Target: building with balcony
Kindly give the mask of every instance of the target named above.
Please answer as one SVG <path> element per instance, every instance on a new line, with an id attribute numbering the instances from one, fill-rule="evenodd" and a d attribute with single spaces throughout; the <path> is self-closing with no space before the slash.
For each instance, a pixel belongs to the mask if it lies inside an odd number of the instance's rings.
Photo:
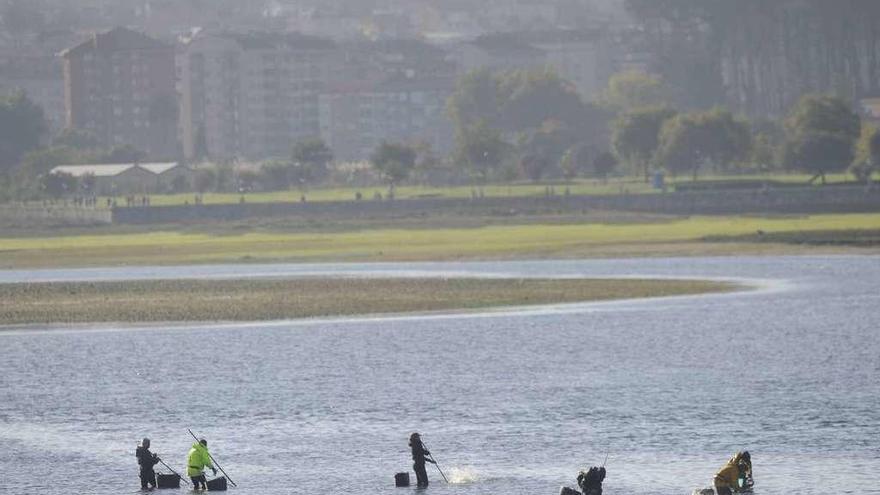
<path id="1" fill-rule="evenodd" d="M 116 28 L 106 32 L 93 34 L 89 39 L 62 52 L 64 80 L 65 118 L 66 127 L 91 131 L 104 146 L 130 144 L 155 158 L 172 157 L 177 155 L 177 98 L 175 85 L 174 47 L 142 34 L 125 28 Z"/>
<path id="2" fill-rule="evenodd" d="M 318 95 L 338 55 L 334 42 L 325 39 L 295 34 L 255 33 L 198 33 L 182 42 L 178 55 L 179 89 L 181 96 L 180 128 L 184 153 L 188 159 L 207 158 L 211 159 L 260 158 L 288 156 L 296 140 L 319 136 Z"/>

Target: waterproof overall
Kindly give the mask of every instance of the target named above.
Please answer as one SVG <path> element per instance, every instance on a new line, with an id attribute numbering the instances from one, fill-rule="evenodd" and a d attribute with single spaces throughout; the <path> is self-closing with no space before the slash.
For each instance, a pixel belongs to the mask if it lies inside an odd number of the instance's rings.
<path id="1" fill-rule="evenodd" d="M 136 450 L 136 457 L 140 468 L 139 473 L 141 485 L 141 489 L 151 488 L 155 488 L 156 484 L 156 478 L 154 470 L 154 467 L 158 462 L 156 455 L 150 452 L 148 448 L 139 445 Z"/>
<path id="2" fill-rule="evenodd" d="M 198 489 L 201 484 L 202 488 L 207 489 L 207 482 L 204 471 L 205 468 L 214 469 L 208 451 L 207 447 L 196 441 L 189 452 L 187 460 L 187 475 L 191 478 L 194 489 Z"/>
<path id="3" fill-rule="evenodd" d="M 580 472 L 577 478 L 578 484 L 582 491 L 583 495 L 602 495 L 602 483 L 604 480 L 606 475 L 606 471 L 604 467 L 592 467 L 586 472 Z"/>
<path id="4" fill-rule="evenodd" d="M 416 474 L 418 487 L 425 487 L 429 484 L 425 466 L 426 460 L 426 456 L 430 455 L 429 450 L 425 449 L 420 440 L 415 440 L 410 442 L 413 462 L 413 468 Z"/>

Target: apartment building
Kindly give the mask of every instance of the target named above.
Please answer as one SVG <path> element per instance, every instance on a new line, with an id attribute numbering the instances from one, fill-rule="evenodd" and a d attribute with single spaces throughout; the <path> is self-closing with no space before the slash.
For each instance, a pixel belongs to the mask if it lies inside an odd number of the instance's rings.
<path id="1" fill-rule="evenodd" d="M 61 60 L 56 56 L 60 51 L 78 41 L 79 37 L 69 30 L 27 32 L 7 39 L 0 37 L 0 95 L 8 95 L 18 91 L 23 91 L 29 99 L 42 108 L 51 134 L 59 131 L 65 126 L 64 80 Z"/>
<path id="2" fill-rule="evenodd" d="M 144 151 L 152 158 L 174 157 L 177 152 L 176 124 L 177 116 L 177 99 L 175 90 L 174 47 L 137 32 L 119 27 L 106 32 L 93 34 L 89 39 L 62 52 L 64 80 L 65 122 L 67 127 L 87 130 L 95 134 L 101 143 L 107 146 L 129 144 Z"/>
<path id="3" fill-rule="evenodd" d="M 551 30 L 534 30 L 489 34 L 452 46 L 450 56 L 463 71 L 485 68 L 495 71 L 550 67 L 562 77 L 572 82 L 584 99 L 589 99 L 605 86 L 609 73 L 610 57 L 603 45 L 604 33 L 597 29 L 580 29 L 576 30 L 555 29 Z"/>
<path id="4" fill-rule="evenodd" d="M 610 73 L 609 65 L 611 61 L 609 53 L 603 50 L 603 31 L 599 29 L 558 29 L 556 30 L 533 31 L 522 33 L 528 43 L 544 52 L 546 65 L 552 68 L 562 77 L 573 83 L 583 98 L 590 99 L 604 88 Z"/>
<path id="5" fill-rule="evenodd" d="M 50 55 L 41 57 L 19 57 L 4 64 L 0 62 L 0 96 L 7 96 L 19 91 L 23 91 L 29 99 L 42 108 L 50 132 L 54 133 L 63 128 L 65 123 L 64 90 L 64 82 L 60 64 L 56 58 Z"/>
<path id="6" fill-rule="evenodd" d="M 502 71 L 545 66 L 547 62 L 547 56 L 546 52 L 532 45 L 518 33 L 497 33 L 499 34 L 484 35 L 477 38 L 460 43 L 452 47 L 451 57 L 463 72 L 484 68 L 494 71 Z"/>
<path id="7" fill-rule="evenodd" d="M 256 33 L 200 33 L 183 40 L 178 55 L 179 89 L 181 96 L 180 129 L 184 153 L 188 159 L 199 158 L 222 159 L 246 158 L 253 159 L 288 156 L 296 140 L 319 136 L 318 95 L 340 55 L 331 40 L 296 34 Z"/>
<path id="8" fill-rule="evenodd" d="M 453 144 L 453 130 L 451 122 L 445 114 L 447 100 L 454 91 L 455 82 L 453 77 L 413 78 L 396 76 L 378 83 L 339 85 L 322 93 L 319 100 L 321 137 L 334 152 L 336 159 L 344 161 L 355 161 L 366 160 L 382 141 L 429 144 L 434 151 L 444 153 L 451 151 Z"/>

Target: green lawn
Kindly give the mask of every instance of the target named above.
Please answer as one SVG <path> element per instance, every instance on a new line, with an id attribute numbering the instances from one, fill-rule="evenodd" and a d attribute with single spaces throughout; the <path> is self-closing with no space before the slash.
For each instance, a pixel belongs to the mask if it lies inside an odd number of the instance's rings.
<path id="1" fill-rule="evenodd" d="M 759 230 L 769 233 L 790 232 L 871 230 L 880 227 L 880 214 L 849 214 L 794 217 L 697 217 L 615 223 L 522 224 L 432 228 L 428 225 L 409 229 L 381 227 L 365 230 L 298 232 L 263 231 L 238 233 L 226 231 L 221 233 L 174 231 L 92 234 L 81 234 L 53 237 L 26 237 L 0 238 L 0 268 L 115 265 L 176 264 L 219 262 L 282 261 L 377 261 L 410 260 L 489 259 L 508 258 L 725 254 L 768 252 L 766 242 L 756 251 L 748 247 L 758 243 L 705 243 L 702 238 L 751 234 Z"/>
<path id="2" fill-rule="evenodd" d="M 543 196 L 546 192 L 547 187 L 552 187 L 556 195 L 562 195 L 567 187 L 572 195 L 604 195 L 626 193 L 637 194 L 658 192 L 649 185 L 638 178 L 627 178 L 615 178 L 607 181 L 579 179 L 570 183 L 540 184 L 524 183 L 487 185 L 482 187 L 483 194 L 488 197 L 516 197 Z M 306 196 L 307 201 L 341 201 L 354 200 L 356 192 L 361 192 L 363 199 L 368 200 L 373 198 L 374 193 L 387 194 L 387 188 L 382 186 L 360 187 L 315 188 L 304 191 L 295 190 L 271 192 L 248 193 L 244 195 L 245 201 L 254 203 L 273 202 L 300 202 L 302 194 Z M 402 186 L 396 189 L 396 197 L 400 199 L 426 197 L 457 198 L 469 198 L 476 188 L 472 186 L 441 187 Z M 699 177 L 701 181 L 730 180 L 766 180 L 806 184 L 811 176 L 803 174 L 771 174 L 765 175 L 722 176 L 710 175 Z M 192 204 L 194 199 L 194 193 L 157 195 L 151 196 L 151 204 L 155 206 Z M 204 204 L 221 204 L 238 203 L 243 195 L 236 193 L 205 193 L 203 197 Z M 851 181 L 852 177 L 846 174 L 831 174 L 826 177 L 829 182 L 842 182 Z M 667 179 L 667 184 L 671 186 L 678 182 L 687 183 L 692 181 L 688 176 L 675 179 Z M 102 200 L 99 205 L 107 204 Z"/>

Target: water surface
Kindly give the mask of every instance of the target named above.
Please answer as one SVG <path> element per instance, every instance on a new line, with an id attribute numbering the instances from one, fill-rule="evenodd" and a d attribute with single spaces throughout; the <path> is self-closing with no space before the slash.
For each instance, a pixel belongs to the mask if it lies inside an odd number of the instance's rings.
<path id="1" fill-rule="evenodd" d="M 876 331 L 880 305 L 880 257 L 790 257 L 630 260 L 336 265 L 265 265 L 17 271 L 0 272 L 0 282 L 27 280 L 105 280 L 130 278 L 345 275 L 614 276 L 709 277 L 747 279 L 763 288 L 732 294 L 517 309 L 470 314 L 130 328 L 107 325 L 63 329 L 0 332 L 0 494 L 128 493 L 138 488 L 134 448 L 140 437 L 151 436 L 154 449 L 174 468 L 183 470 L 191 428 L 209 439 L 211 450 L 244 494 L 409 493 L 393 487 L 393 473 L 409 469 L 407 436 L 419 430 L 447 473 L 463 483 L 444 485 L 436 471 L 430 471 L 433 494 L 558 494 L 560 484 L 573 485 L 578 468 L 608 460 L 607 494 L 683 494 L 710 483 L 713 472 L 737 449 L 753 451 L 757 494 L 880 493 L 875 474 L 880 470 L 880 344 Z"/>

